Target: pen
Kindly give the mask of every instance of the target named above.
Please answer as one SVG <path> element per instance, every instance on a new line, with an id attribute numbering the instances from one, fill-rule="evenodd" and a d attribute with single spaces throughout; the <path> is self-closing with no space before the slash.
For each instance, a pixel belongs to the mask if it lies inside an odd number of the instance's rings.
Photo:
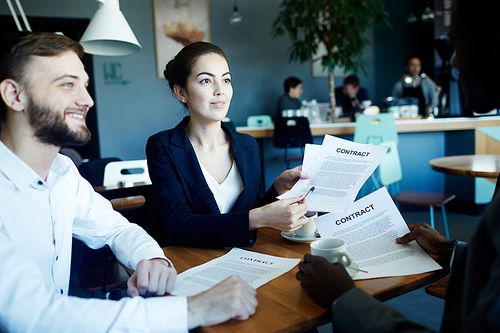
<path id="1" fill-rule="evenodd" d="M 305 195 L 301 202 L 310 194 L 315 190 L 315 189 L 314 185 L 313 187 L 311 187 Z"/>
<path id="2" fill-rule="evenodd" d="M 357 268 L 349 266 L 345 268 L 351 269 L 365 273 L 369 273 L 365 270 L 364 270 Z"/>

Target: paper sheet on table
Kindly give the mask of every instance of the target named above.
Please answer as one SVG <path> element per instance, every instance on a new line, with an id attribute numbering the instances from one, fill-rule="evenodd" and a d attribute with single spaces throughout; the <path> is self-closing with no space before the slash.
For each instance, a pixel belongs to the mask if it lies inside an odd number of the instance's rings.
<path id="1" fill-rule="evenodd" d="M 352 278 L 353 280 L 392 276 L 399 276 L 415 274 L 441 269 L 441 266 L 434 261 L 415 241 L 405 245 L 396 243 L 395 238 L 400 237 L 409 232 L 407 225 L 390 196 L 385 187 L 384 187 L 354 202 L 349 212 L 336 214 L 330 213 L 314 219 L 321 238 L 340 238 L 346 241 L 347 249 L 353 260 L 362 269 L 369 273 L 360 272 Z"/>
<path id="2" fill-rule="evenodd" d="M 347 212 L 364 183 L 380 163 L 388 147 L 383 145 L 362 144 L 342 139 L 330 135 L 326 135 L 319 151 L 314 145 L 307 145 L 303 163 L 311 178 L 299 180 L 290 191 L 278 197 L 280 199 L 291 198 L 305 194 L 311 187 L 315 186 L 315 191 L 308 196 L 308 210 L 337 213 L 341 211 Z M 314 159 L 312 167 L 309 166 Z M 317 151 L 317 156 L 312 155 Z M 314 152 L 308 152 L 311 148 Z"/>
<path id="3" fill-rule="evenodd" d="M 201 265 L 195 267 L 183 272 L 177 276 L 176 283 L 171 294 L 176 295 L 191 296 L 209 289 L 228 277 L 232 275 L 238 275 L 253 288 L 257 288 L 285 273 L 289 271 L 299 263 L 300 259 L 282 258 L 244 250 L 238 248 L 234 248 L 226 254 Z"/>

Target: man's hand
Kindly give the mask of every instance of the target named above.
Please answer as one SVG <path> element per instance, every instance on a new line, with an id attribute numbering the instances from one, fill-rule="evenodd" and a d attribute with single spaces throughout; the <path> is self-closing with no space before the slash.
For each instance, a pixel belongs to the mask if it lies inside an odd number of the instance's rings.
<path id="1" fill-rule="evenodd" d="M 129 279 L 127 283 L 128 287 L 128 296 L 133 297 L 150 293 L 160 296 L 162 296 L 172 291 L 175 283 L 177 272 L 173 267 L 170 267 L 168 262 L 163 259 L 153 259 L 149 260 L 141 260 L 138 264 L 134 273 Z"/>
<path id="2" fill-rule="evenodd" d="M 298 265 L 299 271 L 296 275 L 297 280 L 301 281 L 301 285 L 310 297 L 314 299 L 319 305 L 326 309 L 331 309 L 334 300 L 349 290 L 355 288 L 354 282 L 346 271 L 344 266 L 340 263 L 331 264 L 323 257 L 306 254 L 303 261 Z"/>
<path id="3" fill-rule="evenodd" d="M 302 167 L 301 165 L 291 169 L 287 170 L 282 173 L 276 178 L 274 182 L 274 186 L 280 196 L 290 190 L 296 182 L 300 179 L 305 179 L 310 178 L 308 174 L 302 171 Z"/>
<path id="4" fill-rule="evenodd" d="M 450 248 L 452 241 L 451 241 L 424 222 L 419 224 L 409 224 L 410 233 L 396 239 L 396 242 L 402 244 L 406 244 L 414 240 L 435 260 L 443 267 L 449 266 L 449 259 L 451 255 Z"/>
<path id="5" fill-rule="evenodd" d="M 188 328 L 192 329 L 199 326 L 208 326 L 221 323 L 231 319 L 245 320 L 255 313 L 255 310 L 258 303 L 256 297 L 256 290 L 243 281 L 239 276 L 233 275 L 218 284 L 212 288 L 202 293 L 188 298 Z"/>

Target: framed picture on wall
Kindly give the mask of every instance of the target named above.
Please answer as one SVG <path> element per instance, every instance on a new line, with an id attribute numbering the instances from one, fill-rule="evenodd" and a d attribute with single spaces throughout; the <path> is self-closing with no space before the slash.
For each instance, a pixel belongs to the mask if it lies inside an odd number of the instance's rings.
<path id="1" fill-rule="evenodd" d="M 209 0 L 154 0 L 155 39 L 156 43 L 157 73 L 159 78 L 164 78 L 163 73 L 166 63 L 170 60 L 185 46 L 194 42 L 201 41 L 211 42 L 210 30 L 209 9 Z"/>
<path id="2" fill-rule="evenodd" d="M 320 57 L 325 54 L 326 54 L 326 50 L 324 44 L 319 43 L 317 52 L 313 56 L 311 62 L 312 77 L 328 77 L 328 71 L 322 67 Z M 344 77 L 350 75 L 351 73 L 347 71 L 342 67 L 335 67 L 334 72 L 334 77 Z"/>

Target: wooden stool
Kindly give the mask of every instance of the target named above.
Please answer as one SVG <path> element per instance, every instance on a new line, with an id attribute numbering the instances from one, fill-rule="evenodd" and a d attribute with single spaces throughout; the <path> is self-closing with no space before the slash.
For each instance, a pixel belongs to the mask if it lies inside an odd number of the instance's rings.
<path id="1" fill-rule="evenodd" d="M 448 276 L 443 279 L 429 285 L 425 288 L 426 293 L 433 296 L 443 299 L 445 299 L 447 287 L 449 282 L 450 276 Z"/>
<path id="2" fill-rule="evenodd" d="M 419 205 L 424 205 L 430 207 L 430 215 L 431 227 L 435 229 L 434 220 L 434 207 L 441 207 L 442 213 L 446 236 L 449 240 L 449 234 L 445 210 L 444 205 L 456 197 L 454 194 L 434 193 L 430 192 L 410 191 L 402 191 L 392 196 L 393 200 L 397 203 L 401 203 Z"/>

